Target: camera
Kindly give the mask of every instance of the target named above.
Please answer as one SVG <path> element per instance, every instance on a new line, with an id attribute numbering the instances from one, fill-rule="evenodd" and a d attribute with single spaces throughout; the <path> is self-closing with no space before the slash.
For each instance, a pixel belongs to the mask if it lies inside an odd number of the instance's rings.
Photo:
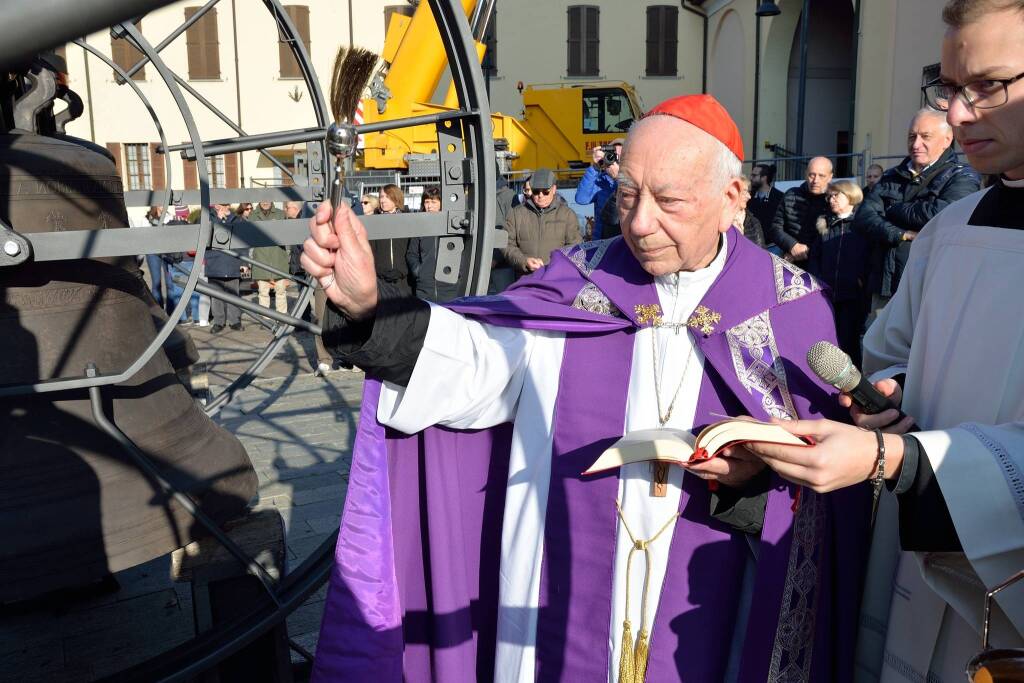
<path id="1" fill-rule="evenodd" d="M 618 162 L 618 156 L 615 145 L 602 145 L 601 149 L 604 155 L 598 162 L 602 168 Z"/>

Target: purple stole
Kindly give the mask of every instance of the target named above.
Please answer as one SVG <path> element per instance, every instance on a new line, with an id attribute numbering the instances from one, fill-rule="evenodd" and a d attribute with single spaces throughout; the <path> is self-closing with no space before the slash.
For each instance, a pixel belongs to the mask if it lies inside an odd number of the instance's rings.
<path id="1" fill-rule="evenodd" d="M 314 671 L 315 681 L 485 681 L 493 678 L 500 540 L 511 425 L 471 432 L 432 428 L 411 437 L 389 431 L 375 421 L 379 384 L 367 381 L 348 491 Z M 619 238 L 571 249 L 538 275 L 520 281 L 504 295 L 455 301 L 453 308 L 491 323 L 566 331 L 555 423 L 536 644 L 538 682 L 606 680 L 611 663 L 608 645 L 613 571 L 617 522 L 614 506 L 618 485 L 616 472 L 584 478 L 579 474 L 622 433 L 635 329 L 643 324 L 638 307 L 659 302 L 654 287 Z M 866 496 L 861 488 L 822 496 L 797 488 L 774 478 L 761 538 L 755 541 L 758 563 L 739 671 L 739 681 L 840 681 L 852 678 L 852 653 L 866 538 Z M 835 400 L 806 367 L 805 350 L 818 339 L 834 340 L 830 309 L 813 279 L 771 256 L 730 230 L 726 265 L 701 304 L 720 318 L 694 334 L 706 362 L 695 421 L 697 428 L 718 419 L 714 414 L 839 416 Z M 666 577 L 651 636 L 648 681 L 713 681 L 723 679 L 735 630 L 748 538 L 711 518 L 708 485 L 695 477 L 684 477 L 679 520 L 674 532 Z"/>

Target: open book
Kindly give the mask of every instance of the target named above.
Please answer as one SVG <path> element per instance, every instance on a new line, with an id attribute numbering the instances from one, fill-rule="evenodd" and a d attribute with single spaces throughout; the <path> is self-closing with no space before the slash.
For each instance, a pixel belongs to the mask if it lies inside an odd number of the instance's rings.
<path id="1" fill-rule="evenodd" d="M 689 431 L 667 428 L 632 431 L 626 434 L 602 454 L 583 474 L 593 474 L 616 468 L 626 464 L 645 461 L 659 461 L 677 464 L 716 457 L 727 446 L 756 441 L 800 446 L 813 445 L 811 440 L 792 434 L 777 424 L 734 418 L 710 424 L 695 437 Z"/>

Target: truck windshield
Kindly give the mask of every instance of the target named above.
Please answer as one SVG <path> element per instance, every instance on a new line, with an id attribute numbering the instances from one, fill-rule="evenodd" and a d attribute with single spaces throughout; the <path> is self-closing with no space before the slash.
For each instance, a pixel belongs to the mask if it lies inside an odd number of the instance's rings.
<path id="1" fill-rule="evenodd" d="M 634 116 L 629 99 L 625 91 L 619 88 L 585 89 L 583 96 L 583 133 L 621 133 L 626 131 L 632 123 Z"/>

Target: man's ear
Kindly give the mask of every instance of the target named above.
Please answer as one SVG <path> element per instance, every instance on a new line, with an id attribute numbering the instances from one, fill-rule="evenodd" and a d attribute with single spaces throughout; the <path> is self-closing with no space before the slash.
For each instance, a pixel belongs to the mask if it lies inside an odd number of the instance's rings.
<path id="1" fill-rule="evenodd" d="M 719 230 L 721 233 L 726 233 L 732 224 L 739 207 L 743 184 L 740 178 L 736 177 L 728 182 L 722 192 L 723 207 Z"/>

